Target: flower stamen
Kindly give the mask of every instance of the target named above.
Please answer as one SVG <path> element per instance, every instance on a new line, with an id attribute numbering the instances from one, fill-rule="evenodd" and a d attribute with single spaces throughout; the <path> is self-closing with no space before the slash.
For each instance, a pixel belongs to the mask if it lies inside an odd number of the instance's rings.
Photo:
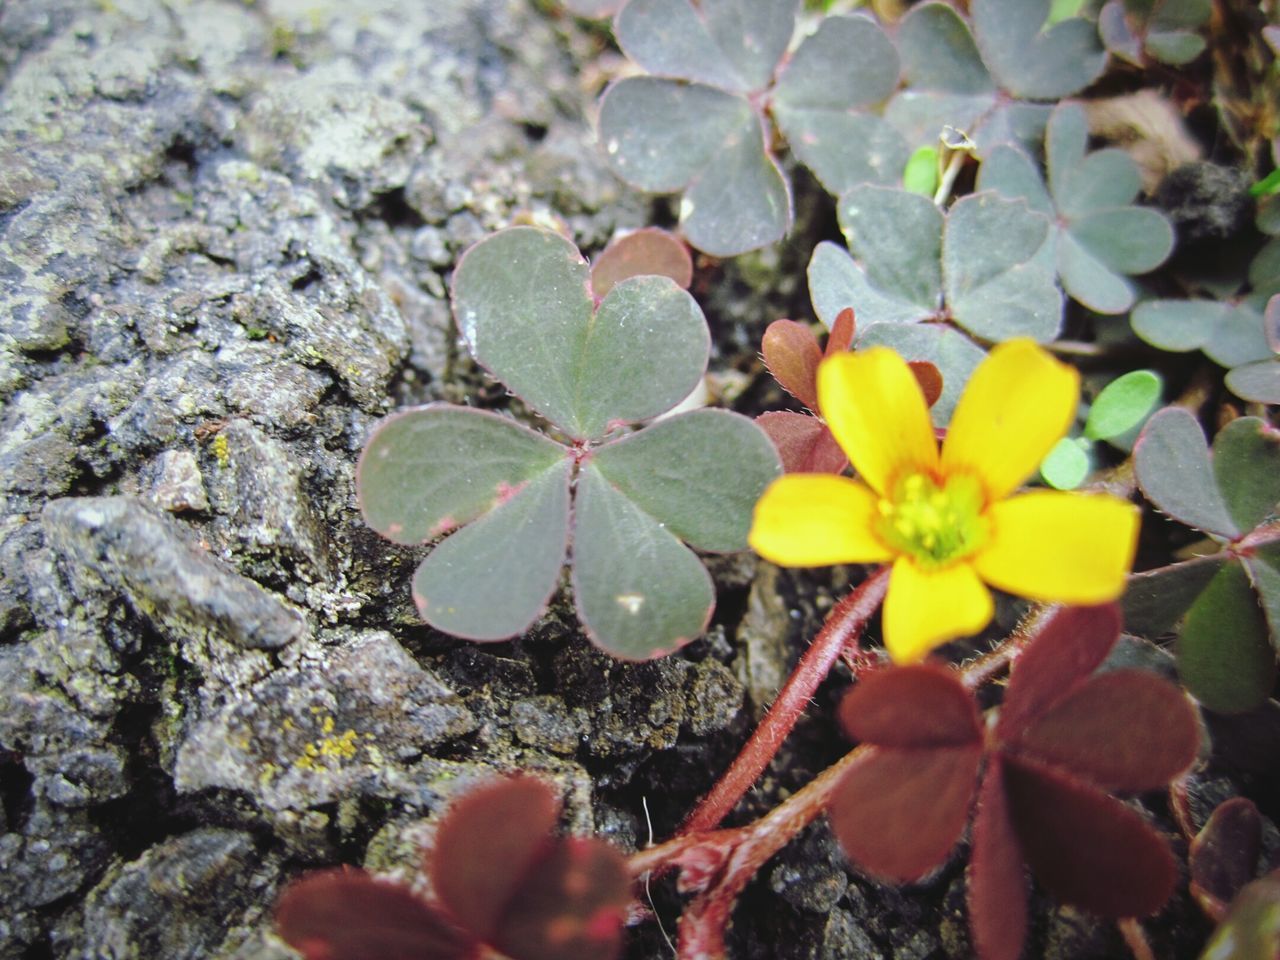
<path id="1" fill-rule="evenodd" d="M 877 505 L 877 534 L 890 549 L 911 555 L 924 569 L 936 569 L 970 556 L 989 540 L 989 523 L 984 514 L 985 500 L 980 482 L 974 477 L 964 474 L 947 477 L 941 487 L 927 474 L 913 473 L 895 483 L 889 497 L 882 498 Z"/>

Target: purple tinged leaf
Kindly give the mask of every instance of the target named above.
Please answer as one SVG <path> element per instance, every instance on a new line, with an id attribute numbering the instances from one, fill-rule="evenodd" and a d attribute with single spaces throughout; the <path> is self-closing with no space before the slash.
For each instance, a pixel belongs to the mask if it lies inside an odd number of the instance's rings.
<path id="1" fill-rule="evenodd" d="M 1262 821 L 1256 805 L 1246 797 L 1234 797 L 1217 806 L 1191 844 L 1188 857 L 1191 893 L 1209 917 L 1219 923 L 1227 912 L 1227 905 L 1255 875 L 1261 850 Z"/>
<path id="2" fill-rule="evenodd" d="M 339 869 L 312 873 L 288 885 L 276 907 L 276 926 L 281 937 L 307 960 L 473 960 L 479 956 L 479 943 L 452 924 L 406 887 L 388 881 L 376 880 L 358 869 Z"/>
<path id="3" fill-rule="evenodd" d="M 1280 433 L 1269 427 L 1264 420 L 1254 417 L 1240 417 L 1230 422 L 1218 432 L 1213 443 L 1213 469 L 1218 488 L 1238 529 L 1242 531 L 1251 530 L 1274 512 L 1280 500 Z"/>
<path id="4" fill-rule="evenodd" d="M 1160 788 L 1188 768 L 1196 760 L 1199 744 L 1199 725 L 1195 711 L 1180 689 L 1155 674 L 1137 670 L 1115 670 L 1090 677 L 1032 721 L 1009 747 L 1066 770 L 1106 790 L 1136 792 Z"/>
<path id="5" fill-rule="evenodd" d="M 942 864 L 957 842 L 968 819 L 970 803 L 975 792 L 982 749 L 979 742 L 963 746 L 909 749 L 879 748 L 849 771 L 835 791 L 828 810 L 832 829 L 849 859 L 872 875 L 897 882 L 916 882 Z"/>
<path id="6" fill-rule="evenodd" d="M 825 357 L 851 349 L 857 331 L 856 316 L 852 307 L 845 307 L 837 313 L 831 327 L 824 353 Z"/>
<path id="7" fill-rule="evenodd" d="M 491 943 L 513 960 L 611 960 L 618 955 L 622 944 L 623 925 L 631 899 L 630 877 L 625 860 L 610 844 L 593 839 L 569 838 L 559 841 L 549 853 L 533 864 L 504 909 Z"/>
<path id="8" fill-rule="evenodd" d="M 1023 853 L 1038 881 L 1058 900 L 1105 917 L 1143 917 L 1156 913 L 1173 894 L 1178 872 L 1168 844 L 1137 812 L 1094 788 L 1059 771 L 1018 758 L 1006 757 L 1002 766 L 1010 816 Z"/>
<path id="9" fill-rule="evenodd" d="M 1185 619 L 1177 643 L 1178 670 L 1183 683 L 1202 705 L 1217 712 L 1236 713 L 1251 710 L 1265 701 L 1273 686 L 1276 670 L 1276 656 L 1268 640 L 1268 627 L 1245 572 L 1238 562 L 1227 562 L 1195 601 Z"/>
<path id="10" fill-rule="evenodd" d="M 848 464 L 848 458 L 836 442 L 825 422 L 815 416 L 787 411 L 771 411 L 756 417 L 756 423 L 767 434 L 777 450 L 785 473 L 842 473 Z"/>
<path id="11" fill-rule="evenodd" d="M 1274 294 L 1267 302 L 1264 312 L 1264 331 L 1268 344 L 1273 352 L 1280 354 L 1280 294 Z M 1276 207 L 1280 210 L 1280 203 Z"/>
<path id="12" fill-rule="evenodd" d="M 659 228 L 644 228 L 625 235 L 611 242 L 591 266 L 590 276 L 593 293 L 597 299 L 602 299 L 621 281 L 637 276 L 657 275 L 669 278 L 683 289 L 688 289 L 692 280 L 693 265 L 688 249 L 678 238 Z"/>
<path id="13" fill-rule="evenodd" d="M 1009 818 L 1008 804 L 999 757 L 991 757 L 978 796 L 967 879 L 967 897 L 970 927 L 976 953 L 980 960 L 1019 960 L 1026 937 L 1028 885 L 1021 849 Z"/>
<path id="14" fill-rule="evenodd" d="M 1015 660 L 995 731 L 1002 742 L 1015 742 L 1032 722 L 1079 686 L 1105 659 L 1119 637 L 1121 625 L 1119 610 L 1115 603 L 1100 606 L 1059 608 Z"/>
<path id="15" fill-rule="evenodd" d="M 1238 537 L 1241 532 L 1233 521 L 1219 491 L 1203 432 L 1194 416 L 1184 409 L 1171 407 L 1157 412 L 1148 420 L 1134 448 L 1135 470 L 1138 483 L 1144 493 L 1158 509 L 1181 522 L 1205 531 L 1230 538 Z"/>
<path id="16" fill-rule="evenodd" d="M 548 786 L 532 777 L 519 776 L 478 787 L 454 801 L 438 829 L 430 865 L 433 888 L 449 911 L 464 927 L 483 940 L 490 940 L 534 866 L 548 855 L 553 845 L 551 833 L 559 818 L 560 802 Z"/>
<path id="17" fill-rule="evenodd" d="M 928 406 L 932 407 L 938 400 L 942 393 L 944 386 L 942 375 L 936 366 L 928 361 L 909 361 L 908 365 L 915 377 Z"/>
<path id="18" fill-rule="evenodd" d="M 839 711 L 842 728 L 851 739 L 883 747 L 918 749 L 980 745 L 982 738 L 981 718 L 972 695 L 949 668 L 930 663 L 910 666 L 885 668 L 862 679 L 843 699 Z"/>
<path id="19" fill-rule="evenodd" d="M 817 411 L 816 377 L 817 368 L 824 356 L 816 337 L 808 326 L 788 319 L 781 319 L 771 323 L 764 332 L 761 343 L 762 356 L 766 367 L 780 386 L 812 411 Z"/>

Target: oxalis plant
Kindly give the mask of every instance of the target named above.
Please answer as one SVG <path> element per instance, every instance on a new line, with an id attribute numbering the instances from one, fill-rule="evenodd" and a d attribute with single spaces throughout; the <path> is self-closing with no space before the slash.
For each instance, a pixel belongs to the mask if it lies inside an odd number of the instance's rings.
<path id="1" fill-rule="evenodd" d="M 1119 607 L 1138 532 L 1138 508 L 1109 494 L 1016 490 L 1075 419 L 1079 375 L 1028 340 L 996 346 L 967 385 L 940 446 L 919 376 L 891 350 L 835 351 L 817 364 L 815 400 L 822 418 L 858 475 L 792 472 L 771 481 L 755 508 L 748 536 L 757 553 L 786 565 L 877 562 L 883 565 L 838 603 L 739 757 L 672 839 L 616 861 L 585 841 L 547 840 L 555 801 L 525 780 L 476 789 L 447 814 L 431 857 L 432 899 L 357 873 L 306 877 L 286 892 L 280 911 L 281 934 L 309 957 L 472 957 L 489 948 L 514 958 L 613 957 L 626 913 L 615 891 L 673 870 L 690 901 L 679 920 L 679 957 L 725 957 L 724 933 L 735 897 L 765 861 L 824 811 L 852 862 L 875 877 L 915 881 L 946 860 L 973 815 L 969 895 L 973 948 L 983 960 L 1016 960 L 1025 940 L 1026 863 L 1043 886 L 1062 901 L 1102 915 L 1127 918 L 1156 912 L 1172 892 L 1177 870 L 1168 843 L 1142 816 L 1109 795 L 1160 788 L 1182 773 L 1198 755 L 1199 725 L 1193 705 L 1177 687 L 1147 670 L 1098 671 L 1121 633 Z M 841 722 L 858 747 L 755 823 L 721 830 L 719 824 L 761 773 L 836 660 L 851 663 L 859 682 L 841 705 Z M 929 658 L 936 646 L 984 628 L 994 611 L 985 582 L 1040 600 L 1075 604 L 1044 607 L 988 655 L 959 669 Z M 1012 676 L 992 722 L 984 721 L 974 690 L 1009 670 Z M 860 632 L 882 603 L 886 660 L 859 647 Z M 531 934 L 517 943 L 510 938 L 509 909 Z M 466 898 L 490 886 L 495 892 L 483 911 Z M 534 890 L 565 890 L 567 899 L 529 894 Z M 1128 936 L 1140 942 L 1140 928 L 1126 920 Z M 347 892 L 359 910 L 338 908 Z"/>
<path id="2" fill-rule="evenodd" d="M 707 364 L 710 337 L 701 311 L 692 297 L 668 276 L 646 275 L 617 280 L 614 256 L 598 277 L 609 289 L 600 297 L 588 264 L 571 242 L 550 231 L 516 226 L 479 242 L 461 258 L 451 292 L 457 325 L 476 360 L 546 422 L 543 432 L 496 413 L 438 403 L 394 414 L 377 426 L 360 457 L 357 484 L 362 512 L 373 529 L 399 544 L 423 544 L 447 535 L 423 560 L 413 579 L 413 596 L 423 620 L 442 631 L 474 640 L 502 640 L 522 633 L 536 620 L 559 585 L 568 552 L 573 603 L 583 627 L 594 643 L 615 657 L 638 660 L 666 654 L 703 633 L 715 604 L 711 577 L 690 547 L 716 552 L 744 549 L 753 505 L 780 465 L 768 438 L 745 416 L 703 408 L 631 429 L 670 410 L 698 385 Z"/>

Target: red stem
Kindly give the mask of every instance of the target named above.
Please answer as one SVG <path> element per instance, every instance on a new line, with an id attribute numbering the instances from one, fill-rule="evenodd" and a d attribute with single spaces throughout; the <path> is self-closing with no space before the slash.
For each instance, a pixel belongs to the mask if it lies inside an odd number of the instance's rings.
<path id="1" fill-rule="evenodd" d="M 887 589 L 890 568 L 886 566 L 875 572 L 834 607 L 811 645 L 803 654 L 771 707 L 732 765 L 685 821 L 680 832 L 686 834 L 712 830 L 731 811 L 772 760 L 842 651 L 856 646 L 861 630 L 883 601 Z"/>

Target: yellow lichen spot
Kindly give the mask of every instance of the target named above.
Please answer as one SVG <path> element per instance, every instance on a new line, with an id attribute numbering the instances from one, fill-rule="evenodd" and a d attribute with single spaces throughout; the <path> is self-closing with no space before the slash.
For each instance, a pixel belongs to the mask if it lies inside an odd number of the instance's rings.
<path id="1" fill-rule="evenodd" d="M 327 734 L 331 733 L 334 730 L 335 724 L 334 718 L 330 715 L 326 715 L 323 720 L 321 727 L 322 733 Z"/>
<path id="2" fill-rule="evenodd" d="M 220 433 L 213 440 L 211 446 L 212 451 L 218 466 L 224 468 L 228 466 L 230 461 L 229 444 L 225 435 Z"/>

